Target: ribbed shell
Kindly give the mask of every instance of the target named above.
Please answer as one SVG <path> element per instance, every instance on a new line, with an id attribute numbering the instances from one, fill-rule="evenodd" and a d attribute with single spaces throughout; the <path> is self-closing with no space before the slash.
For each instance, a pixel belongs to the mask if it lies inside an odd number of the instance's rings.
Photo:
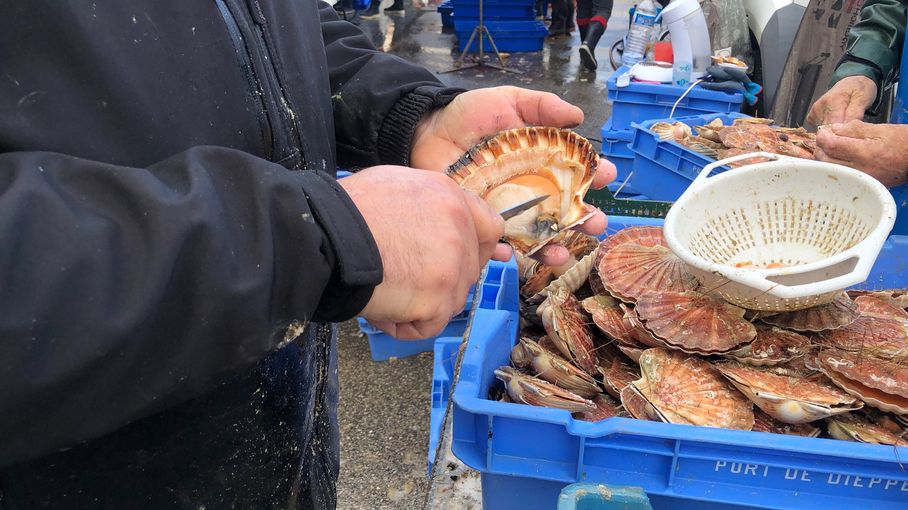
<path id="1" fill-rule="evenodd" d="M 806 337 L 794 332 L 774 327 L 758 327 L 755 340 L 741 348 L 728 352 L 726 356 L 746 364 L 756 366 L 772 366 L 788 362 L 805 354 L 811 349 L 810 340 Z"/>
<path id="2" fill-rule="evenodd" d="M 758 315 L 760 321 L 768 324 L 787 329 L 803 332 L 818 332 L 845 327 L 854 322 L 860 315 L 855 303 L 843 292 L 839 297 L 830 303 L 805 309 L 766 316 Z"/>
<path id="3" fill-rule="evenodd" d="M 729 363 L 715 366 L 739 390 L 765 412 L 774 418 L 785 423 L 796 424 L 807 423 L 831 416 L 860 409 L 863 404 L 829 383 L 798 378 L 781 376 L 742 365 Z"/>
<path id="4" fill-rule="evenodd" d="M 878 359 L 865 355 L 835 350 L 821 351 L 818 357 L 820 368 L 834 383 L 850 394 L 879 409 L 903 415 L 908 414 L 908 366 Z"/>
<path id="5" fill-rule="evenodd" d="M 589 374 L 597 374 L 597 362 L 592 333 L 578 301 L 566 288 L 558 288 L 548 296 L 539 307 L 537 312 L 541 318 L 545 329 L 549 337 L 564 357 L 575 363 Z"/>
<path id="6" fill-rule="evenodd" d="M 545 202 L 507 221 L 504 238 L 518 251 L 531 254 L 551 241 L 560 231 L 580 223 L 594 214 L 595 210 L 582 201 L 590 186 L 598 165 L 598 154 L 586 139 L 569 130 L 543 127 L 528 127 L 505 131 L 474 146 L 446 172 L 462 187 L 475 193 L 484 199 L 496 210 L 503 210 L 527 200 L 546 194 L 550 196 Z"/>
<path id="7" fill-rule="evenodd" d="M 625 228 L 609 235 L 600 242 L 600 255 L 603 255 L 613 248 L 625 244 L 633 244 L 650 247 L 655 246 L 660 246 L 667 247 L 665 241 L 662 227 L 654 226 L 637 226 Z"/>
<path id="8" fill-rule="evenodd" d="M 656 337 L 644 326 L 637 313 L 635 308 L 623 304 L 620 306 L 624 313 L 623 320 L 627 326 L 631 328 L 635 345 L 627 344 L 633 347 L 640 345 L 650 347 L 669 347 L 666 342 Z"/>
<path id="9" fill-rule="evenodd" d="M 754 423 L 752 403 L 736 390 L 707 362 L 697 358 L 661 349 L 649 349 L 640 356 L 641 378 L 631 384 L 669 423 L 675 423 L 746 430 L 751 430 Z"/>
<path id="10" fill-rule="evenodd" d="M 604 360 L 600 362 L 599 371 L 602 376 L 604 386 L 607 392 L 616 398 L 620 398 L 620 394 L 622 390 L 635 380 L 640 378 L 640 374 L 639 367 L 633 366 L 618 356 L 614 356 L 609 360 Z"/>
<path id="11" fill-rule="evenodd" d="M 744 310 L 728 303 L 697 292 L 648 292 L 641 296 L 635 309 L 645 328 L 655 336 L 673 347 L 689 353 L 710 354 L 726 352 L 753 340 L 756 336 L 755 326 L 743 318 Z"/>
<path id="12" fill-rule="evenodd" d="M 639 390 L 632 385 L 627 385 L 620 393 L 620 400 L 622 405 L 629 414 L 634 418 L 643 420 L 662 421 L 666 421 L 655 409 L 640 392 Z"/>
<path id="13" fill-rule="evenodd" d="M 627 322 L 624 321 L 624 312 L 619 306 L 619 302 L 610 296 L 606 295 L 597 295 L 584 299 L 581 303 L 584 310 L 591 315 L 594 323 L 608 338 L 622 343 L 629 344 L 635 343 L 633 336 L 633 331 Z"/>
<path id="14" fill-rule="evenodd" d="M 898 358 L 908 356 L 908 325 L 901 320 L 862 315 L 848 326 L 834 330 L 823 332 L 820 336 L 820 342 L 825 346 L 882 358 Z"/>
<path id="15" fill-rule="evenodd" d="M 496 377 L 504 382 L 508 395 L 513 402 L 543 407 L 567 410 L 573 412 L 595 411 L 596 407 L 594 403 L 575 394 L 543 380 L 520 373 L 514 368 L 505 366 L 495 370 Z"/>
<path id="16" fill-rule="evenodd" d="M 582 421 L 597 422 L 609 418 L 622 415 L 619 406 L 621 405 L 606 394 L 600 394 L 591 400 L 596 406 L 596 410 L 579 413 L 574 413 L 574 418 Z"/>
<path id="17" fill-rule="evenodd" d="M 575 292 L 587 282 L 591 271 L 596 260 L 598 247 L 594 247 L 592 251 L 586 254 L 581 258 L 562 274 L 548 284 L 545 288 L 528 298 L 529 302 L 537 302 L 541 301 L 556 288 L 561 287 L 565 288 L 570 292 Z"/>
<path id="18" fill-rule="evenodd" d="M 888 318 L 903 321 L 908 320 L 908 312 L 903 308 L 894 299 L 879 295 L 868 294 L 855 298 L 854 302 L 861 315 L 880 318 Z"/>
<path id="19" fill-rule="evenodd" d="M 869 421 L 865 418 L 855 414 L 831 417 L 826 420 L 829 435 L 835 439 L 875 444 L 905 446 L 908 442 L 905 438 Z"/>
<path id="20" fill-rule="evenodd" d="M 543 348 L 536 342 L 524 336 L 515 347 L 512 353 L 512 362 L 517 365 L 528 367 L 533 374 L 542 379 L 557 385 L 578 395 L 587 398 L 591 398 L 601 393 L 602 389 L 593 377 L 556 354 Z M 518 360 L 514 360 L 514 353 L 519 348 L 521 352 Z"/>
<path id="21" fill-rule="evenodd" d="M 603 284 L 611 294 L 626 302 L 636 302 L 644 292 L 681 292 L 696 289 L 699 284 L 695 277 L 687 269 L 681 259 L 664 246 L 649 246 L 627 243 L 609 249 L 601 258 L 597 267 Z"/>

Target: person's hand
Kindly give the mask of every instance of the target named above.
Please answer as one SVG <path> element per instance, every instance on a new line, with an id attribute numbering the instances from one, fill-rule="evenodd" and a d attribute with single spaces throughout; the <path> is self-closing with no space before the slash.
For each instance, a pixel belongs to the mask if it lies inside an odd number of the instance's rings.
<path id="1" fill-rule="evenodd" d="M 505 86 L 468 91 L 458 96 L 446 107 L 433 113 L 421 122 L 416 131 L 411 154 L 411 164 L 415 167 L 438 171 L 442 171 L 455 162 L 470 148 L 484 138 L 504 130 L 532 125 L 565 128 L 574 127 L 582 123 L 584 118 L 582 110 L 566 102 L 553 93 L 533 91 L 515 87 Z M 534 257 L 549 265 L 558 266 L 567 262 L 569 255 L 566 249 L 560 246 L 551 245 L 540 250 Z M 591 188 L 596 189 L 604 187 L 616 178 L 616 166 L 604 158 L 600 158 L 600 163 Z M 607 218 L 602 212 L 575 228 L 590 235 L 600 235 L 607 227 Z"/>
<path id="2" fill-rule="evenodd" d="M 854 120 L 844 124 L 832 124 L 823 126 L 818 130 L 817 139 L 818 149 L 816 155 L 818 160 L 835 163 L 861 170 L 877 179 L 888 187 L 896 186 L 908 182 L 908 125 L 874 124 Z"/>
<path id="3" fill-rule="evenodd" d="M 383 280 L 360 315 L 376 327 L 397 338 L 408 339 L 423 339 L 439 334 L 452 317 L 462 310 L 470 286 L 476 282 L 489 259 L 507 261 L 512 253 L 506 245 L 499 246 L 498 241 L 504 232 L 504 220 L 476 195 L 463 190 L 450 178 L 440 173 L 403 167 L 382 166 L 366 169 L 339 181 L 351 198 L 364 218 L 379 248 L 383 266 Z"/>
<path id="4" fill-rule="evenodd" d="M 836 124 L 843 123 L 853 120 L 862 120 L 866 111 L 874 102 L 877 95 L 877 87 L 874 81 L 867 77 L 858 75 L 846 77 L 838 82 L 813 105 L 806 119 L 806 124 L 817 127 L 829 124 Z"/>

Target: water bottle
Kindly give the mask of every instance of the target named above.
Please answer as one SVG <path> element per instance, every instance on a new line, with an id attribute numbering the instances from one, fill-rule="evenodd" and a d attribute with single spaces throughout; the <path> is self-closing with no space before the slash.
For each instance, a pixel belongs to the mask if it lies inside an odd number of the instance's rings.
<path id="1" fill-rule="evenodd" d="M 635 7 L 632 22 L 625 40 L 625 44 L 622 61 L 623 65 L 630 66 L 644 59 L 646 53 L 647 47 L 655 36 L 656 30 L 656 25 L 655 20 L 658 13 L 656 5 L 653 0 L 644 0 Z"/>

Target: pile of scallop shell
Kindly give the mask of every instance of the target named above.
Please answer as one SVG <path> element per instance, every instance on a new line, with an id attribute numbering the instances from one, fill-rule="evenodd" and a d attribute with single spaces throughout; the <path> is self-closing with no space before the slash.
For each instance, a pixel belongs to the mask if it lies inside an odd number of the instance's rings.
<path id="1" fill-rule="evenodd" d="M 659 135 L 660 139 L 673 141 L 705 156 L 719 160 L 748 153 L 763 152 L 806 159 L 815 159 L 816 145 L 816 134 L 807 132 L 803 127 L 793 128 L 773 126 L 773 120 L 749 117 L 742 117 L 734 120 L 732 125 L 725 125 L 719 117 L 704 125 L 692 127 L 680 122 L 671 123 L 659 122 L 652 125 L 649 129 Z M 735 167 L 765 161 L 764 158 L 756 157 L 732 163 L 728 166 Z"/>
<path id="2" fill-rule="evenodd" d="M 511 364 L 494 371 L 504 386 L 492 389 L 491 399 L 569 410 L 576 419 L 594 421 L 620 416 L 674 423 L 840 439 L 901 446 L 908 440 L 908 292 L 896 291 L 843 293 L 833 303 L 798 311 L 773 314 L 745 310 L 714 297 L 688 271 L 683 262 L 666 247 L 660 227 L 631 227 L 609 236 L 602 241 L 570 230 L 561 232 L 554 239 L 571 250 L 571 261 L 561 268 L 542 266 L 527 257 L 518 255 L 521 283 L 521 334 L 510 355 Z"/>

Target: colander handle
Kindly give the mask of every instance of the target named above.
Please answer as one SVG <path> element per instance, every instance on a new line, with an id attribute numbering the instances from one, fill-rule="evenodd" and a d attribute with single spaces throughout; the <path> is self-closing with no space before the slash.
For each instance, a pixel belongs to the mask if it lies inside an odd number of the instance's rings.
<path id="1" fill-rule="evenodd" d="M 857 250 L 849 250 L 836 257 L 830 259 L 827 268 L 847 260 L 857 259 L 853 268 L 848 273 L 826 279 L 795 285 L 785 285 L 769 280 L 766 275 L 753 271 L 738 271 L 722 274 L 726 278 L 751 288 L 759 290 L 775 297 L 785 299 L 802 298 L 843 289 L 866 281 L 875 261 L 879 246 L 872 250 L 873 256 L 868 256 Z M 785 276 L 794 276 L 801 273 L 797 272 L 786 272 Z M 811 272 L 824 269 L 815 267 L 802 272 Z M 874 245 L 883 245 L 873 240 Z"/>
<path id="2" fill-rule="evenodd" d="M 709 176 L 714 169 L 722 167 L 732 162 L 760 157 L 767 158 L 771 160 L 798 160 L 796 158 L 765 152 L 754 152 L 730 157 L 710 164 L 704 167 L 696 178 L 689 187 L 688 190 L 692 190 L 698 188 Z"/>

